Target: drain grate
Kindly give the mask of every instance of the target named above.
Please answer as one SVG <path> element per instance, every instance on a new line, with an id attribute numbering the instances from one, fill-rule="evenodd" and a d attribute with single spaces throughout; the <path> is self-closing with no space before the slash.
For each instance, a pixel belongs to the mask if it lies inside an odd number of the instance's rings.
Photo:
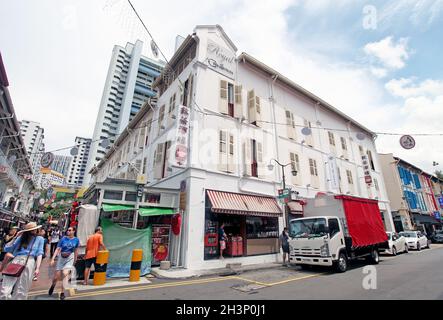
<path id="1" fill-rule="evenodd" d="M 254 284 L 249 284 L 247 285 L 238 285 L 230 287 L 232 288 L 232 289 L 247 293 L 261 289 L 266 287 L 264 285 Z"/>

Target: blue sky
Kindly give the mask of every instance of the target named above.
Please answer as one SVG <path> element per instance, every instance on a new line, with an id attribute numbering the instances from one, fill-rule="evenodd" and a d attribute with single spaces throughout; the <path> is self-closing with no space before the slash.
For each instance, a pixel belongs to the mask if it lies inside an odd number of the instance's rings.
<path id="1" fill-rule="evenodd" d="M 241 51 L 245 51 L 278 70 L 374 131 L 415 133 L 424 132 L 443 132 L 440 121 L 443 117 L 443 50 L 443 0 L 393 0 L 389 1 L 321 0 L 287 0 L 261 1 L 239 0 L 207 1 L 189 0 L 152 1 L 132 0 L 166 55 L 170 57 L 173 51 L 175 36 L 190 34 L 196 24 L 220 24 Z M 45 127 L 48 150 L 72 145 L 76 136 L 92 137 L 93 130 L 113 45 L 141 39 L 148 42 L 148 38 L 124 0 L 40 0 L 0 1 L 0 47 L 11 84 L 10 90 L 19 119 L 39 121 Z M 382 152 L 391 152 L 429 171 L 433 170 L 432 161 L 443 163 L 443 148 L 436 148 L 441 142 L 441 137 L 417 138 L 417 147 L 409 152 L 401 148 L 396 137 L 379 136 L 376 147 Z M 374 30 L 363 28 L 364 7 L 371 4 L 376 10 L 377 26 Z M 191 8 L 193 14 L 182 14 Z M 147 46 L 145 54 L 150 55 Z"/>

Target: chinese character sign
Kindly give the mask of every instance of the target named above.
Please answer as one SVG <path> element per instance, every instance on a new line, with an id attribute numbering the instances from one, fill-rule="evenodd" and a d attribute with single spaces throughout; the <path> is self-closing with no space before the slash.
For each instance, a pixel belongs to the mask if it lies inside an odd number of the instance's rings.
<path id="1" fill-rule="evenodd" d="M 188 144 L 190 123 L 190 109 L 186 106 L 181 105 L 178 109 L 178 117 L 176 134 L 174 148 L 172 149 L 174 153 L 173 156 L 173 165 L 183 167 L 187 165 L 188 148 Z"/>
<path id="2" fill-rule="evenodd" d="M 364 174 L 364 176 L 366 184 L 371 185 L 372 183 L 372 178 L 370 173 L 370 169 L 369 162 L 367 156 L 368 155 L 362 155 L 362 159 Z"/>

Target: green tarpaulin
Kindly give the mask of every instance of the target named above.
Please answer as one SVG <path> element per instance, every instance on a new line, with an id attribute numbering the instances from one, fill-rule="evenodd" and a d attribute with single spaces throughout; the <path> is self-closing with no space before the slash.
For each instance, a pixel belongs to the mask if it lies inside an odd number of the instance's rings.
<path id="1" fill-rule="evenodd" d="M 146 207 L 141 207 L 140 209 L 139 207 L 139 212 L 140 216 L 149 216 L 166 215 L 170 215 L 175 214 L 175 211 L 172 209 L 168 208 L 164 208 Z"/>
<path id="2" fill-rule="evenodd" d="M 136 229 L 126 228 L 114 223 L 108 219 L 102 219 L 101 224 L 103 231 L 103 235 L 104 243 L 109 251 L 109 259 L 106 273 L 108 277 L 129 277 L 132 254 L 133 249 L 143 249 L 143 254 L 141 268 L 141 275 L 149 274 L 151 270 L 152 252 L 152 232 L 151 227 L 144 229 Z"/>
<path id="3" fill-rule="evenodd" d="M 134 210 L 136 206 L 132 205 L 128 205 L 114 204 L 103 204 L 102 207 L 102 209 L 106 212 L 118 211 L 123 210 Z"/>

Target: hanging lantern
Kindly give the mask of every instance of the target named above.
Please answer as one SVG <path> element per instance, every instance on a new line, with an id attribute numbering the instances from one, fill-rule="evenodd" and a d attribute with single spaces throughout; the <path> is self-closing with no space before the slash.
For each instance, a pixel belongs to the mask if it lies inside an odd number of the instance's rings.
<path id="1" fill-rule="evenodd" d="M 182 222 L 181 214 L 175 214 L 172 218 L 171 227 L 172 225 L 172 230 L 174 234 L 175 235 L 179 235 L 181 230 L 181 220 Z"/>

